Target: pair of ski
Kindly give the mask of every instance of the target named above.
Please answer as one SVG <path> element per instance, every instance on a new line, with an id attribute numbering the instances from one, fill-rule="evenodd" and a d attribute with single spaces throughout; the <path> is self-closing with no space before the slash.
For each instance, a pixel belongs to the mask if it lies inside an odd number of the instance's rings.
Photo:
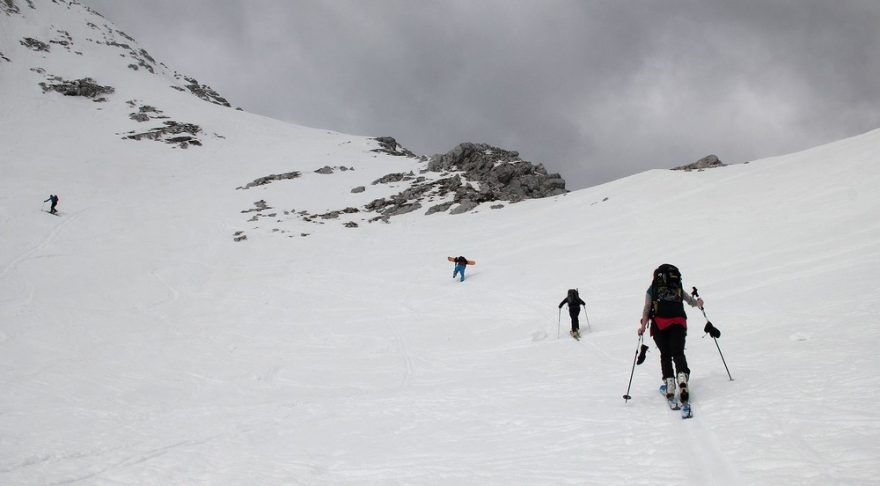
<path id="1" fill-rule="evenodd" d="M 660 386 L 659 391 L 666 400 L 670 410 L 680 411 L 682 420 L 692 418 L 693 414 L 690 402 L 681 402 L 674 396 L 671 398 L 667 398 L 666 393 L 666 385 L 664 384 Z"/>
<path id="2" fill-rule="evenodd" d="M 571 331 L 570 334 L 575 340 L 580 341 L 580 337 L 579 331 Z"/>

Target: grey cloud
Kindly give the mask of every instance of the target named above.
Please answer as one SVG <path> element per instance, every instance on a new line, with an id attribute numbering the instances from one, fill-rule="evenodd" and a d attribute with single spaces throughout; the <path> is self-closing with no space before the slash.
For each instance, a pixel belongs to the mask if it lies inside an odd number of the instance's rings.
<path id="1" fill-rule="evenodd" d="M 517 150 L 526 158 L 563 174 L 571 187 L 584 187 L 650 168 L 664 168 L 693 161 L 711 152 L 727 162 L 739 162 L 801 149 L 880 127 L 880 3 L 871 0 L 669 1 L 556 1 L 516 0 L 411 2 L 407 1 L 278 1 L 209 0 L 121 2 L 114 0 L 85 0 L 135 37 L 160 60 L 215 87 L 234 104 L 248 110 L 305 125 L 367 135 L 392 135 L 417 153 L 442 153 L 462 141 L 486 142 Z"/>

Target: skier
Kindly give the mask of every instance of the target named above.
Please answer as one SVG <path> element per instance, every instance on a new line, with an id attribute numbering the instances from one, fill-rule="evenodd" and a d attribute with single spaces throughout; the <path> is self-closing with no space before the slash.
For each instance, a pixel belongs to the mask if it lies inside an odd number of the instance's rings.
<path id="1" fill-rule="evenodd" d="M 573 338 L 580 339 L 579 330 L 579 318 L 578 320 L 581 305 L 586 306 L 585 302 L 580 298 L 576 289 L 569 289 L 567 295 L 559 305 L 559 309 L 566 304 L 568 305 L 569 313 L 571 320 L 571 329 L 570 333 Z"/>
<path id="2" fill-rule="evenodd" d="M 692 307 L 703 308 L 703 300 L 692 296 L 682 290 L 681 275 L 677 268 L 670 264 L 663 264 L 654 271 L 653 280 L 647 291 L 638 334 L 642 337 L 648 322 L 652 321 L 651 334 L 660 352 L 660 357 L 663 383 L 660 388 L 672 405 L 674 401 L 676 381 L 679 387 L 679 400 L 684 408 L 689 413 L 689 397 L 688 380 L 690 372 L 684 352 L 687 332 L 687 318 L 682 301 L 686 302 Z M 675 367 L 673 372 L 673 362 Z"/>
<path id="3" fill-rule="evenodd" d="M 455 268 L 454 266 L 453 279 L 460 274 L 460 282 L 463 282 L 465 277 L 465 269 L 468 264 L 468 260 L 462 256 L 460 256 L 454 259 Z"/>
<path id="4" fill-rule="evenodd" d="M 57 213 L 56 207 L 59 200 L 58 196 L 53 194 L 50 194 L 49 198 L 43 202 L 49 202 L 51 201 L 50 213 L 53 214 Z"/>

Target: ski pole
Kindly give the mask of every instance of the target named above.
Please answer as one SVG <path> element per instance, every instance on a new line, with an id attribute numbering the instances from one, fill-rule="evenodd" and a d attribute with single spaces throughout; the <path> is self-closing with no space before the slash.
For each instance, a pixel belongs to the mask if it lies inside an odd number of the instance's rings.
<path id="1" fill-rule="evenodd" d="M 622 395 L 625 400 L 626 404 L 631 397 L 629 394 L 636 364 L 637 359 L 642 345 L 643 340 L 643 336 L 640 334 L 637 347 L 635 352 L 634 357 L 631 373 L 627 390 L 626 394 Z"/>
<path id="2" fill-rule="evenodd" d="M 561 308 L 560 306 L 559 310 L 557 328 L 557 339 L 561 338 L 560 337 L 561 316 Z"/>
<path id="3" fill-rule="evenodd" d="M 585 304 L 584 306 L 584 310 L 585 316 L 588 326 L 589 331 L 591 332 L 591 326 L 589 318 L 587 312 Z"/>
<path id="4" fill-rule="evenodd" d="M 730 381 L 734 381 L 725 360 L 716 337 L 720 336 L 720 332 L 712 325 L 707 316 L 703 307 L 699 307 L 707 322 L 703 330 L 712 337 L 718 350 L 724 366 Z M 697 287 L 692 287 L 692 296 L 699 298 Z"/>
<path id="5" fill-rule="evenodd" d="M 721 358 L 726 370 L 729 377 L 730 381 L 734 381 L 726 364 L 726 362 L 719 346 L 716 338 L 714 336 L 713 339 L 715 342 L 717 348 L 721 357 Z"/>

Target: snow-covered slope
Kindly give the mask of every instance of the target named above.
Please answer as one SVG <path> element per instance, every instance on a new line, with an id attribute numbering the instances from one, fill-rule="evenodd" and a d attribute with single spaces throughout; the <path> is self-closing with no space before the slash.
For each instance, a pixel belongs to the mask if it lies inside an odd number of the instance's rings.
<path id="1" fill-rule="evenodd" d="M 104 44 L 82 46 L 82 56 L 52 45 L 48 54 L 19 44 L 22 37 L 50 38 L 46 22 L 80 40 L 93 15 L 76 4 L 16 1 L 21 13 L 0 14 L 0 99 L 0 477 L 0 484 L 498 484 L 873 484 L 880 470 L 880 365 L 873 349 L 878 336 L 876 278 L 880 271 L 880 130 L 790 155 L 700 172 L 652 171 L 562 196 L 461 215 L 412 213 L 352 230 L 336 220 L 309 222 L 283 214 L 361 205 L 396 189 L 381 184 L 353 194 L 349 189 L 392 172 L 413 170 L 414 159 L 373 152 L 375 139 L 289 125 L 212 103 L 173 88 L 174 72 L 137 70 Z M 702 314 L 691 310 L 688 346 L 695 417 L 687 422 L 667 410 L 655 387 L 659 384 L 658 354 L 653 344 L 646 363 L 636 368 L 629 404 L 624 404 L 642 301 L 653 268 L 665 261 L 681 267 L 686 285 L 699 287 L 735 382 L 729 380 L 714 342 L 701 336 Z M 157 108 L 177 122 L 199 124 L 201 147 L 122 139 L 128 131 L 162 123 L 132 121 L 130 100 Z M 105 102 L 41 92 L 47 73 L 72 80 L 87 76 L 116 89 Z M 575 286 L 588 303 L 589 324 L 580 343 L 566 337 L 567 319 L 554 307 Z M 478 261 L 462 284 L 454 279 L 446 256 L 461 254 Z M 300 171 L 301 177 L 246 189 L 236 189 L 263 175 Z M 269 200 L 276 215 L 249 222 L 254 201 Z M 61 194 L 60 218 L 39 211 L 49 193 Z M 355 168 L 326 175 L 313 173 L 323 166 Z M 251 237 L 235 243 L 236 230 Z"/>

